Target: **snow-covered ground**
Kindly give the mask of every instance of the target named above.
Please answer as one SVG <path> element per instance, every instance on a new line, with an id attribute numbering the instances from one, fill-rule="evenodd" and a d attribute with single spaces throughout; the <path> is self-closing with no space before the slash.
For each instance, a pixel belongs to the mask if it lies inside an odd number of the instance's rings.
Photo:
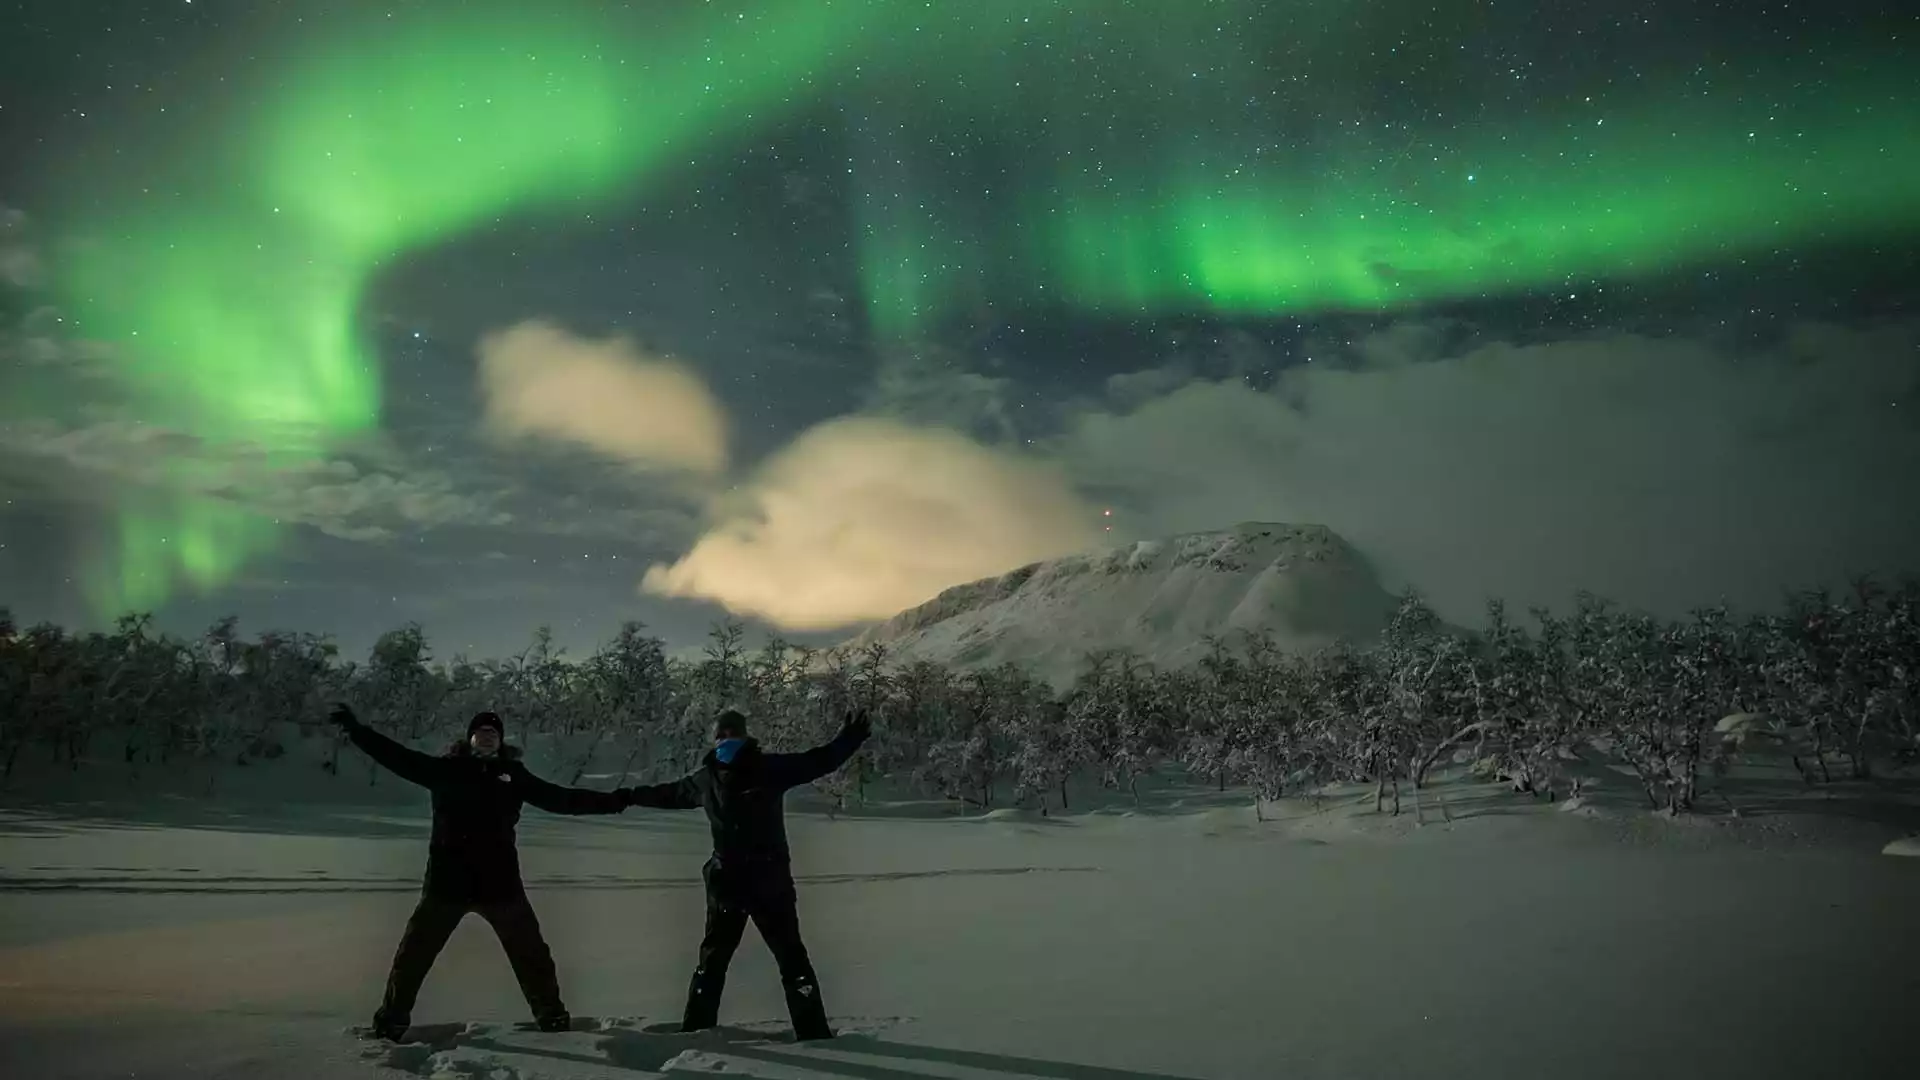
<path id="1" fill-rule="evenodd" d="M 1370 796 L 1267 808 L 1263 823 L 1238 795 L 1161 789 L 1146 802 L 1051 819 L 1008 811 L 961 819 L 906 804 L 863 816 L 796 815 L 793 825 L 805 927 L 843 1038 L 817 1047 L 786 1044 L 783 1006 L 770 960 L 750 933 L 722 1012 L 733 1028 L 698 1038 L 671 1034 L 700 929 L 704 828 L 695 816 L 634 810 L 618 818 L 557 819 L 530 812 L 522 833 L 523 859 L 581 1031 L 549 1036 L 521 1029 L 525 1006 L 484 922 L 465 923 L 430 978 L 416 1014 L 428 1043 L 371 1047 L 348 1034 L 374 1006 L 424 858 L 424 800 L 390 787 L 377 804 L 271 801 L 268 788 L 207 800 L 161 797 L 77 802 L 9 796 L 0 817 L 0 1076 L 209 1078 L 604 1077 L 699 1073 L 758 1078 L 1130 1080 L 1397 1077 L 1889 1077 L 1914 1075 L 1910 1004 L 1920 998 L 1920 861 L 1879 854 L 1902 829 L 1835 812 L 1674 821 L 1637 813 L 1567 811 L 1455 780 L 1448 824 L 1373 816 Z"/>

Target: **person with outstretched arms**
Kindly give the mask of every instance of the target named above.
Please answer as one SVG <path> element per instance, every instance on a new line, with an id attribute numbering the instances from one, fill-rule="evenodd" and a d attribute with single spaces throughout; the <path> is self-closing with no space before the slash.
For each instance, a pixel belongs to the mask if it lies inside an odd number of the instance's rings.
<path id="1" fill-rule="evenodd" d="M 632 805 L 662 809 L 705 810 L 714 848 L 701 873 L 706 887 L 705 927 L 681 1028 L 691 1032 L 715 1027 L 729 964 L 751 919 L 776 960 L 797 1041 L 833 1038 L 814 968 L 801 937 L 782 806 L 787 791 L 832 773 L 851 759 L 872 732 L 866 712 L 849 712 L 837 737 L 821 747 L 793 755 L 764 752 L 749 732 L 745 717 L 729 709 L 718 716 L 712 728 L 713 747 L 696 770 L 678 781 L 629 789 Z"/>
<path id="2" fill-rule="evenodd" d="M 375 1036 L 397 1042 L 405 1038 L 418 992 L 437 957 L 463 917 L 476 912 L 493 927 L 540 1030 L 566 1031 L 572 1022 L 561 997 L 555 964 L 523 884 L 516 847 L 516 827 L 523 803 L 557 815 L 618 814 L 629 805 L 628 789 L 609 792 L 559 786 L 533 775 L 524 765 L 520 749 L 504 742 L 502 721 L 494 712 L 481 712 L 469 722 L 467 736 L 437 756 L 411 749 L 360 722 L 346 705 L 336 705 L 329 717 L 355 745 L 383 767 L 431 792 L 432 822 L 428 859 L 420 899 L 404 930 L 372 1028 Z"/>

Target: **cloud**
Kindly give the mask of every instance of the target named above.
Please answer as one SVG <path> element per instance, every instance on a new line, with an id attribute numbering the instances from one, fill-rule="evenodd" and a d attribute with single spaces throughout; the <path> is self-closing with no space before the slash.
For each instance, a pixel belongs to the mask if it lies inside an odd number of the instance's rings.
<path id="1" fill-rule="evenodd" d="M 107 344 L 74 336 L 62 310 L 45 300 L 47 280 L 40 252 L 31 233 L 31 221 L 24 212 L 0 204 L 0 293 L 14 291 L 0 306 L 0 413 L 18 411 L 28 400 L 26 381 L 48 378 L 84 378 L 97 383 L 113 379 L 118 355 Z M 89 395 L 100 393 L 101 386 L 91 385 L 84 388 Z"/>
<path id="2" fill-rule="evenodd" d="M 357 541 L 386 540 L 403 531 L 456 525 L 496 527 L 512 524 L 514 517 L 500 507 L 501 495 L 460 490 L 446 475 L 424 470 L 365 469 L 346 459 L 289 462 L 261 447 L 245 443 L 207 442 L 194 435 L 125 419 L 107 419 L 72 427 L 43 419 L 0 422 L 0 454 L 15 472 L 24 467 L 44 478 L 52 468 L 65 471 L 66 478 L 54 485 L 67 500 L 118 505 L 126 496 L 148 492 L 218 499 L 255 514 L 290 524 L 307 525 L 336 538 Z"/>
<path id="3" fill-rule="evenodd" d="M 485 423 L 497 435 L 516 438 L 539 437 L 572 443 L 632 464 L 681 469 L 704 475 L 720 474 L 726 466 L 726 424 L 721 408 L 696 373 L 677 363 L 643 356 L 631 342 L 618 338 L 596 341 L 575 336 L 536 319 L 484 337 L 479 347 L 480 383 L 485 401 Z"/>
<path id="4" fill-rule="evenodd" d="M 1105 381 L 1104 387 L 1109 403 L 1122 408 L 1137 407 L 1175 390 L 1195 380 L 1196 375 L 1187 364 L 1177 362 L 1165 366 L 1111 375 Z"/>
<path id="5" fill-rule="evenodd" d="M 19 210 L 0 204 L 0 282 L 21 288 L 32 288 L 39 284 L 41 277 L 41 264 L 35 248 L 28 241 L 28 216 Z"/>
<path id="6" fill-rule="evenodd" d="M 1209 529 L 1244 520 L 1312 522 L 1331 526 L 1373 557 L 1393 582 L 1417 584 L 1453 618 L 1474 619 L 1487 596 L 1564 608 L 1576 589 L 1588 588 L 1634 605 L 1671 612 L 1724 598 L 1745 605 L 1770 605 L 1782 588 L 1830 580 L 1858 570 L 1903 571 L 1920 564 L 1920 505 L 1900 488 L 1920 467 L 1920 322 L 1863 326 L 1803 325 L 1766 348 L 1696 338 L 1612 335 L 1531 345 L 1487 344 L 1446 356 L 1441 335 L 1399 326 L 1354 343 L 1346 363 L 1292 367 L 1270 392 L 1237 380 L 1188 382 L 1139 404 L 1084 410 L 1049 448 L 1080 486 L 1117 493 L 1120 527 L 1140 536 Z M 1130 401 L 1156 383 L 1149 374 L 1122 384 Z"/>
<path id="7" fill-rule="evenodd" d="M 887 418 L 853 417 L 814 426 L 770 459 L 744 487 L 719 508 L 719 520 L 679 562 L 649 568 L 641 588 L 657 595 L 703 598 L 790 630 L 823 630 L 886 617 L 925 601 L 953 585 L 1000 573 L 1029 562 L 1082 550 L 1100 534 L 1094 513 L 1072 490 L 1061 470 L 1030 457 L 991 448 L 953 431 L 911 427 Z"/>
<path id="8" fill-rule="evenodd" d="M 335 539 L 377 543 L 429 529 L 476 529 L 646 548 L 655 552 L 682 550 L 698 533 L 705 490 L 642 490 L 643 477 L 620 465 L 501 454 L 474 439 L 470 415 L 447 423 L 444 430 L 372 431 L 348 437 L 297 426 L 254 441 L 214 441 L 142 419 L 109 348 L 69 334 L 58 309 L 42 305 L 0 331 L 0 486 L 111 516 L 152 496 L 211 499 L 283 524 L 309 526 Z M 333 446 L 325 459 L 277 454 L 272 445 Z"/>
<path id="9" fill-rule="evenodd" d="M 967 369 L 956 356 L 935 346 L 895 349 L 884 356 L 864 404 L 864 412 L 922 425 L 946 427 L 994 442 L 1013 442 L 1020 435 L 1006 398 L 1014 382 L 1008 377 L 987 375 Z"/>

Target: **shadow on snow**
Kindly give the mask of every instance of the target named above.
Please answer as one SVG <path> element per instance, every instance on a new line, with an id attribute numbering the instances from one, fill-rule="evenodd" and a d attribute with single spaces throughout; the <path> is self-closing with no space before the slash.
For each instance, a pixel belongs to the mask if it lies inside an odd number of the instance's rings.
<path id="1" fill-rule="evenodd" d="M 773 1080 L 766 1074 L 752 1070 L 754 1061 L 778 1068 L 783 1074 L 795 1070 L 866 1080 L 943 1080 L 954 1067 L 1012 1080 L 1189 1080 L 1180 1076 L 1061 1061 L 896 1042 L 877 1035 L 892 1023 L 850 1022 L 851 1026 L 875 1029 L 850 1031 L 833 1040 L 798 1045 L 773 1023 L 753 1027 L 726 1025 L 698 1034 L 683 1034 L 674 1023 L 638 1025 L 631 1021 L 576 1018 L 574 1032 L 595 1034 L 594 1053 L 553 1045 L 553 1036 L 529 1045 L 504 1041 L 485 1029 L 477 1031 L 464 1024 L 417 1025 L 407 1033 L 410 1041 L 387 1050 L 385 1064 L 427 1076 L 445 1067 L 437 1056 L 448 1051 L 468 1051 L 594 1066 L 656 1075 L 715 1071 L 749 1080 Z M 505 1061 L 474 1063 L 484 1075 L 519 1076 Z M 712 1061 L 684 1065 L 677 1060 L 689 1054 L 728 1059 L 723 1066 Z M 529 1025 L 518 1024 L 514 1031 L 529 1032 Z"/>

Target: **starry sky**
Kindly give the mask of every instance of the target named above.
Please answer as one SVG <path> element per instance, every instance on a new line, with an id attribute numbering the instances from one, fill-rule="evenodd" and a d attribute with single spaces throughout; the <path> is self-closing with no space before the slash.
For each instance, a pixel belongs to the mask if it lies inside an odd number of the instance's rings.
<path id="1" fill-rule="evenodd" d="M 1894 3 L 1593 0 L 1564 11 L 1517 0 L 832 0 L 560 0 L 537 6 L 486 0 L 0 0 L 0 532 L 0 601 L 21 618 L 95 627 L 130 609 L 186 631 L 233 612 L 249 627 L 325 630 L 356 652 L 384 629 L 417 620 L 446 654 L 515 652 L 540 623 L 578 652 L 635 618 L 682 647 L 727 612 L 800 641 L 829 642 L 959 583 L 1089 547 L 1260 520 L 1326 523 L 1366 552 L 1390 587 L 1414 585 L 1463 623 L 1490 597 L 1563 606 L 1582 587 L 1670 614 L 1716 600 L 1766 605 L 1785 587 L 1920 569 L 1920 311 L 1920 87 L 1910 73 L 1920 20 Z"/>

